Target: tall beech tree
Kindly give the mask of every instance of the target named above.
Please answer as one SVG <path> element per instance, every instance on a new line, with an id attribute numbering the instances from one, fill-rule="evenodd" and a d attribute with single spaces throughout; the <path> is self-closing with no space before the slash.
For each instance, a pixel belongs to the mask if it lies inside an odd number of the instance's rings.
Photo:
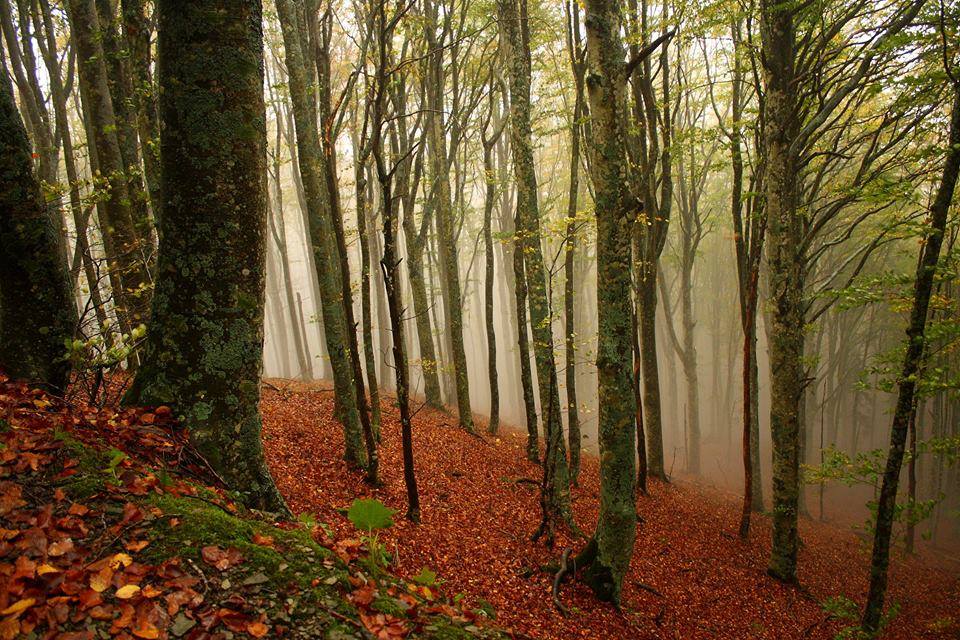
<path id="1" fill-rule="evenodd" d="M 413 5 L 398 6 L 391 11 L 386 10 L 390 0 L 376 0 L 373 9 L 374 48 L 374 72 L 368 92 L 371 103 L 370 144 L 381 195 L 383 248 L 381 264 L 385 295 L 388 308 L 397 399 L 400 416 L 404 477 L 408 500 L 406 517 L 414 522 L 420 522 L 420 504 L 415 472 L 412 432 L 412 419 L 409 400 L 409 375 L 403 327 L 403 304 L 400 283 L 398 240 L 397 199 L 393 191 L 396 172 L 403 162 L 409 162 L 409 155 L 400 158 L 398 163 L 391 164 L 386 152 L 383 133 L 388 117 L 387 95 L 393 72 L 399 69 L 395 64 L 392 42 L 397 26 Z"/>
<path id="2" fill-rule="evenodd" d="M 572 522 L 570 515 L 569 475 L 560 410 L 560 403 L 554 349 L 549 279 L 543 258 L 536 174 L 532 144 L 530 91 L 531 71 L 529 20 L 526 0 L 498 0 L 501 40 L 509 67 L 510 127 L 514 173 L 517 185 L 515 256 L 522 257 L 538 384 L 546 444 L 544 458 L 543 509 L 545 518 L 534 537 L 546 533 L 548 541 L 552 539 L 554 523 L 558 520 Z M 518 329 L 521 334 L 527 329 L 522 323 Z M 517 284 L 519 289 L 521 280 L 518 273 Z"/>
<path id="3" fill-rule="evenodd" d="M 800 467 L 804 429 L 803 410 L 804 392 L 808 381 L 806 327 L 828 308 L 811 309 L 811 290 L 818 279 L 832 285 L 834 277 L 818 275 L 816 268 L 825 251 L 842 243 L 861 222 L 877 209 L 871 208 L 851 221 L 838 221 L 839 214 L 862 199 L 872 180 L 883 180 L 886 162 L 877 163 L 881 149 L 887 158 L 896 158 L 895 150 L 919 116 L 882 118 L 875 132 L 855 142 L 854 178 L 836 198 L 823 202 L 818 187 L 829 177 L 842 178 L 840 160 L 849 162 L 851 147 L 838 147 L 847 153 L 816 148 L 818 143 L 842 140 L 856 106 L 869 92 L 870 81 L 882 63 L 895 66 L 898 35 L 915 20 L 925 0 L 909 0 L 883 14 L 874 15 L 869 39 L 833 41 L 856 16 L 856 12 L 841 13 L 828 24 L 807 20 L 809 12 L 820 9 L 805 6 L 798 10 L 772 0 L 760 1 L 760 25 L 763 83 L 763 192 L 768 231 L 767 242 L 770 380 L 771 398 L 770 424 L 773 447 L 773 542 L 768 573 L 783 582 L 796 582 L 798 541 L 797 520 L 800 508 Z M 841 63 L 825 84 L 813 80 L 807 71 L 841 54 Z M 851 281 L 880 239 L 876 238 L 851 253 L 841 264 L 853 264 Z M 840 224 L 835 236 L 828 235 L 831 223 Z M 813 45 L 798 47 L 798 29 L 802 41 Z"/>
<path id="4" fill-rule="evenodd" d="M 635 408 L 632 373 L 632 302 L 624 292 L 630 290 L 631 231 L 640 210 L 640 203 L 631 190 L 630 170 L 626 152 L 628 118 L 627 103 L 627 70 L 620 28 L 622 19 L 619 0 L 589 0 L 586 4 L 587 64 L 586 85 L 590 108 L 591 135 L 587 140 L 591 163 L 590 172 L 594 187 L 597 228 L 597 256 L 598 328 L 597 370 L 599 378 L 600 512 L 594 535 L 576 561 L 576 566 L 583 569 L 584 579 L 600 599 L 619 603 L 623 580 L 632 557 L 636 531 L 636 468 L 634 452 L 634 418 Z"/>
<path id="5" fill-rule="evenodd" d="M 574 81 L 574 107 L 571 120 L 570 131 L 571 142 L 567 215 L 565 229 L 564 292 L 565 375 L 570 476 L 572 484 L 576 485 L 579 477 L 582 438 L 576 390 L 577 386 L 575 309 L 575 260 L 578 225 L 579 172 L 581 160 L 581 134 L 583 127 L 582 120 L 587 109 L 584 97 L 584 78 L 586 69 L 585 52 L 582 42 L 579 15 L 579 7 L 567 0 L 564 5 L 567 28 L 566 43 Z"/>
<path id="6" fill-rule="evenodd" d="M 341 277 L 341 267 L 334 235 L 333 198 L 325 166 L 327 161 L 320 143 L 318 104 L 312 88 L 317 84 L 316 66 L 307 62 L 308 41 L 307 18 L 302 6 L 288 0 L 281 0 L 276 4 L 283 36 L 298 155 L 297 159 L 305 194 L 306 213 L 309 223 L 309 239 L 320 286 L 325 339 L 332 368 L 336 395 L 345 438 L 345 458 L 350 463 L 365 467 L 375 452 L 371 438 L 364 449 L 365 423 L 360 411 L 355 378 L 347 332 L 356 330 L 347 324 Z"/>
<path id="7" fill-rule="evenodd" d="M 150 305 L 150 278 L 147 268 L 151 248 L 145 245 L 142 229 L 146 221 L 135 221 L 127 179 L 127 173 L 117 134 L 117 121 L 114 112 L 98 14 L 93 0 L 68 0 L 67 4 L 72 36 L 78 55 L 78 76 L 84 112 L 88 122 L 88 145 L 92 166 L 104 183 L 105 196 L 98 208 L 99 226 L 110 265 L 109 274 L 113 298 L 121 330 L 128 333 L 146 318 L 146 312 Z"/>
<path id="8" fill-rule="evenodd" d="M 929 211 L 929 228 L 925 234 L 915 280 L 912 310 L 907 331 L 907 346 L 898 383 L 898 391 L 891 430 L 888 454 L 877 505 L 877 516 L 871 560 L 869 589 L 866 606 L 862 618 L 862 628 L 866 633 L 875 634 L 879 631 L 887 585 L 890 549 L 901 467 L 903 463 L 908 432 L 912 427 L 916 411 L 917 379 L 926 347 L 925 334 L 929 307 L 949 213 L 960 172 L 960 76 L 957 68 L 950 69 L 949 54 L 944 56 L 953 95 L 951 115 L 946 154 L 941 179 Z M 910 446 L 915 452 L 915 439 Z"/>
<path id="9" fill-rule="evenodd" d="M 428 55 L 426 89 L 426 129 L 430 150 L 431 177 L 434 182 L 434 202 L 438 237 L 437 241 L 445 295 L 443 310 L 451 348 L 454 380 L 460 427 L 469 432 L 474 432 L 466 358 L 463 339 L 463 317 L 459 262 L 449 176 L 447 140 L 444 128 L 444 99 L 445 77 L 443 61 L 451 15 L 446 14 L 439 39 L 437 35 L 440 5 L 427 0 L 424 4 L 425 22 L 425 38 Z"/>
<path id="10" fill-rule="evenodd" d="M 502 135 L 508 120 L 505 116 L 500 116 L 499 122 L 492 122 L 496 108 L 496 93 L 494 89 L 494 82 L 491 74 L 488 96 L 489 105 L 480 128 L 481 142 L 483 150 L 483 162 L 485 189 L 483 205 L 484 209 L 482 230 L 484 246 L 484 315 L 486 335 L 488 368 L 488 381 L 491 399 L 490 413 L 487 432 L 494 435 L 498 434 L 500 423 L 500 411 L 499 380 L 497 362 L 497 346 L 495 318 L 494 279 L 495 269 L 494 246 L 492 228 L 492 221 L 497 191 L 493 152 Z M 492 123 L 492 132 L 488 133 Z"/>
<path id="11" fill-rule="evenodd" d="M 267 196 L 262 11 L 259 0 L 157 1 L 161 134 L 161 182 L 160 249 L 152 313 L 142 364 L 124 401 L 131 404 L 170 405 L 188 430 L 193 443 L 218 475 L 253 507 L 273 511 L 288 511 L 263 460 L 259 406 L 262 363 Z"/>
<path id="12" fill-rule="evenodd" d="M 12 377 L 45 386 L 55 392 L 63 392 L 68 381 L 70 366 L 65 357 L 65 342 L 73 337 L 77 319 L 62 244 L 59 209 L 46 204 L 34 174 L 31 159 L 32 151 L 23 122 L 16 107 L 11 80 L 4 65 L 0 64 L 0 197 L 0 369 Z"/>

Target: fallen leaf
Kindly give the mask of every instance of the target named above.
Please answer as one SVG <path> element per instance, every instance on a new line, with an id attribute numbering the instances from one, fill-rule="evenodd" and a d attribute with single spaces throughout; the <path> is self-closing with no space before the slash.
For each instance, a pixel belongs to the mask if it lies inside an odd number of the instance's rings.
<path id="1" fill-rule="evenodd" d="M 26 598 L 19 600 L 0 612 L 0 615 L 6 616 L 9 615 L 18 615 L 33 606 L 36 602 L 36 598 Z"/>
<path id="2" fill-rule="evenodd" d="M 120 599 L 129 599 L 135 597 L 141 593 L 141 587 L 137 585 L 130 584 L 119 588 L 116 592 L 116 597 Z"/>

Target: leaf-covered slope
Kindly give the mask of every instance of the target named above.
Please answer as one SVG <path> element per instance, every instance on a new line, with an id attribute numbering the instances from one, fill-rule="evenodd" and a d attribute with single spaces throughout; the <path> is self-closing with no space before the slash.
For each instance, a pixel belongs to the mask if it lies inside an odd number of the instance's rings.
<path id="1" fill-rule="evenodd" d="M 174 431 L 168 408 L 149 411 L 67 406 L 41 392 L 0 377 L 0 640 L 19 638 L 93 639 L 98 638 L 331 638 L 455 638 L 502 637 L 501 632 L 483 625 L 482 614 L 458 607 L 428 587 L 398 579 L 371 558 L 372 537 L 334 539 L 326 528 L 313 522 L 275 522 L 266 514 L 247 512 L 212 482 L 205 464 L 188 446 L 182 433 Z"/>

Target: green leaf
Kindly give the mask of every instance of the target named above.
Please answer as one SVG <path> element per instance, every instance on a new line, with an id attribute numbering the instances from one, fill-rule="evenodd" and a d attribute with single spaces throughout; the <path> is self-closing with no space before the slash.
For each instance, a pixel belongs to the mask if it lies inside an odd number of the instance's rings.
<path id="1" fill-rule="evenodd" d="M 390 528 L 393 524 L 392 516 L 396 511 L 387 507 L 377 499 L 359 499 L 354 501 L 347 513 L 349 520 L 359 529 L 370 532 L 376 529 Z"/>
<path id="2" fill-rule="evenodd" d="M 411 579 L 415 582 L 424 586 L 430 587 L 436 585 L 437 575 L 435 572 L 426 567 L 422 567 L 418 575 L 412 577 Z"/>

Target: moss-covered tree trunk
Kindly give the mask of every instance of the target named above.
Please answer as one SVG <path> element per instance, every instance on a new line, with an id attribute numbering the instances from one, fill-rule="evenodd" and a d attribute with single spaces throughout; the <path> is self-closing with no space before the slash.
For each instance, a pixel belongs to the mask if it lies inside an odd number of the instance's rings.
<path id="1" fill-rule="evenodd" d="M 619 602 L 623 579 L 629 566 L 636 535 L 636 470 L 634 452 L 634 418 L 635 406 L 631 372 L 632 348 L 631 298 L 623 293 L 630 290 L 631 232 L 640 205 L 630 191 L 628 179 L 629 172 L 625 148 L 626 136 L 626 69 L 623 44 L 619 34 L 620 8 L 617 0 L 588 0 L 586 18 L 588 75 L 586 83 L 590 105 L 592 137 L 588 141 L 592 160 L 591 171 L 594 186 L 597 229 L 598 348 L 597 352 L 601 497 L 597 529 L 577 564 L 583 568 L 584 578 L 600 599 Z"/>
<path id="2" fill-rule="evenodd" d="M 795 33 L 793 9 L 775 0 L 762 0 L 760 20 L 765 91 L 763 152 L 765 164 L 765 205 L 768 218 L 767 258 L 769 273 L 771 412 L 771 432 L 773 444 L 773 541 L 768 573 L 783 582 L 795 582 L 798 546 L 797 521 L 798 517 L 801 410 L 804 381 L 804 323 L 803 296 L 805 261 L 802 251 L 802 223 L 797 201 L 797 152 L 793 145 L 800 127 L 796 115 L 797 94 L 795 71 Z"/>
<path id="3" fill-rule="evenodd" d="M 953 102 L 948 147 L 940 184 L 930 210 L 930 227 L 926 235 L 916 276 L 913 305 L 907 333 L 908 344 L 904 357 L 898 385 L 898 394 L 891 431 L 889 449 L 878 501 L 877 516 L 871 562 L 869 594 L 862 620 L 863 630 L 871 635 L 879 631 L 887 584 L 890 548 L 900 474 L 903 461 L 908 430 L 915 413 L 915 400 L 918 374 L 923 360 L 927 316 L 949 212 L 960 173 L 960 79 L 953 79 Z"/>
<path id="4" fill-rule="evenodd" d="M 72 338 L 77 318 L 62 247 L 58 209 L 50 211 L 41 194 L 40 187 L 32 172 L 31 149 L 26 131 L 15 103 L 12 84 L 6 70 L 2 67 L 0 79 L 0 368 L 12 377 L 43 385 L 56 392 L 64 391 L 71 369 L 65 358 L 65 341 Z"/>
<path id="5" fill-rule="evenodd" d="M 437 6 L 427 2 L 425 9 L 427 18 L 425 38 L 430 56 L 428 67 L 426 127 L 430 150 L 430 163 L 434 188 L 439 258 L 445 298 L 443 307 L 452 358 L 454 383 L 460 427 L 469 432 L 474 432 L 466 358 L 463 339 L 462 297 L 461 292 L 459 261 L 455 229 L 456 223 L 454 210 L 452 205 L 448 166 L 448 152 L 443 120 L 445 83 L 443 49 L 437 41 L 435 31 L 437 24 Z"/>
<path id="6" fill-rule="evenodd" d="M 421 372 L 423 377 L 425 398 L 428 405 L 435 408 L 443 408 L 438 362 L 430 314 L 431 305 L 428 295 L 424 270 L 424 254 L 429 226 L 432 220 L 432 207 L 426 206 L 423 212 L 419 227 L 415 224 L 412 210 L 404 212 L 402 224 L 407 250 L 407 267 L 411 291 L 420 358 Z"/>
<path id="7" fill-rule="evenodd" d="M 367 191 L 367 173 L 366 160 L 369 154 L 361 154 L 361 158 L 356 163 L 355 169 L 356 185 L 356 208 L 358 236 L 361 257 L 361 312 L 362 334 L 368 394 L 370 398 L 372 427 L 379 437 L 381 430 L 381 413 L 379 388 L 376 370 L 376 354 L 373 342 L 372 311 L 370 270 L 371 259 L 367 227 L 368 222 Z"/>
<path id="8" fill-rule="evenodd" d="M 40 4 L 39 13 L 34 16 L 38 25 L 34 31 L 43 36 L 46 46 L 41 49 L 50 84 L 50 96 L 55 118 L 56 128 L 60 135 L 63 152 L 63 162 L 68 184 L 70 208 L 77 240 L 71 271 L 71 279 L 75 290 L 81 269 L 86 277 L 91 302 L 101 333 L 109 337 L 106 309 L 101 296 L 97 274 L 90 251 L 88 231 L 90 212 L 84 210 L 81 199 L 79 181 L 68 113 L 63 76 L 63 66 L 57 52 L 56 33 L 49 4 L 45 1 Z"/>
<path id="9" fill-rule="evenodd" d="M 575 269 L 575 256 L 577 236 L 577 214 L 580 183 L 579 177 L 582 119 L 585 111 L 584 88 L 585 61 L 581 53 L 581 37 L 579 17 L 579 5 L 574 5 L 568 0 L 565 4 L 568 21 L 567 46 L 575 83 L 575 101 L 571 125 L 571 146 L 569 190 L 565 236 L 564 289 L 565 373 L 568 425 L 568 438 L 570 461 L 570 476 L 572 484 L 577 485 L 580 468 L 581 448 L 581 433 L 576 388 Z"/>
<path id="10" fill-rule="evenodd" d="M 483 162 L 485 182 L 483 226 L 482 230 L 484 246 L 484 313 L 487 348 L 488 372 L 488 381 L 490 393 L 490 412 L 487 432 L 493 435 L 498 434 L 500 422 L 499 380 L 497 362 L 497 346 L 495 324 L 495 298 L 494 294 L 495 276 L 494 244 L 492 230 L 492 217 L 497 192 L 493 153 L 495 146 L 501 137 L 507 121 L 507 117 L 501 117 L 500 122 L 496 124 L 492 135 L 488 136 L 487 129 L 493 116 L 495 106 L 492 80 L 489 95 L 490 106 L 480 132 L 483 151 Z"/>
<path id="11" fill-rule="evenodd" d="M 330 58 L 333 19 L 332 8 L 328 5 L 320 22 L 314 21 L 318 8 L 310 2 L 307 7 L 306 20 L 309 26 L 308 50 L 316 51 L 316 63 L 319 91 L 319 111 L 322 128 L 320 138 L 324 161 L 322 166 L 327 189 L 334 242 L 333 252 L 339 266 L 337 270 L 340 287 L 340 306 L 343 310 L 344 326 L 343 337 L 346 343 L 348 360 L 351 368 L 355 402 L 365 444 L 367 479 L 372 484 L 378 484 L 379 460 L 377 446 L 379 435 L 372 424 L 363 377 L 363 371 L 357 335 L 357 324 L 354 317 L 353 296 L 348 253 L 339 190 L 336 160 L 337 128 L 334 122 Z"/>
<path id="12" fill-rule="evenodd" d="M 530 354 L 529 333 L 527 315 L 527 289 L 524 262 L 524 251 L 518 230 L 519 226 L 518 209 L 514 219 L 514 239 L 512 245 L 512 267 L 517 325 L 518 347 L 520 362 L 520 374 L 527 430 L 526 456 L 531 462 L 539 462 L 539 439 L 536 400 L 534 395 Z"/>
<path id="13" fill-rule="evenodd" d="M 276 4 L 283 37 L 298 154 L 297 158 L 305 194 L 306 213 L 309 221 L 309 236 L 322 297 L 321 308 L 325 339 L 333 373 L 335 392 L 338 402 L 338 418 L 342 421 L 345 439 L 345 457 L 348 462 L 360 466 L 367 464 L 353 371 L 350 359 L 346 323 L 337 249 L 334 242 L 332 203 L 324 168 L 325 159 L 320 144 L 316 101 L 309 91 L 316 82 L 316 75 L 306 63 L 304 30 L 297 8 L 290 0 L 281 0 Z"/>
<path id="14" fill-rule="evenodd" d="M 157 4 L 159 44 L 158 72 L 160 85 L 162 194 L 163 198 L 157 284 L 143 362 L 125 401 L 132 404 L 171 405 L 200 453 L 231 488 L 241 493 L 249 505 L 273 511 L 287 510 L 264 462 L 259 407 L 263 344 L 266 213 L 266 136 L 263 88 L 262 11 L 259 0 L 182 1 L 160 0 Z"/>
<path id="15" fill-rule="evenodd" d="M 78 76 L 85 115 L 89 122 L 88 143 L 96 160 L 95 166 L 106 183 L 105 199 L 99 208 L 101 232 L 110 267 L 109 274 L 114 303 L 122 331 L 129 331 L 146 318 L 150 300 L 149 276 L 147 270 L 148 248 L 144 246 L 134 220 L 123 157 L 117 135 L 117 128 L 110 91 L 98 17 L 93 0 L 69 0 L 67 5 L 73 39 L 78 55 Z"/>
<path id="16" fill-rule="evenodd" d="M 548 512 L 543 515 L 548 529 L 551 522 L 559 518 L 571 523 L 570 512 L 569 475 L 563 431 L 553 342 L 550 292 L 548 288 L 549 277 L 543 259 L 537 186 L 532 144 L 530 87 L 531 75 L 529 24 L 526 0 L 499 0 L 501 45 L 505 47 L 509 70 L 511 136 L 514 168 L 517 185 L 517 225 L 518 243 L 523 259 L 539 391 L 547 444 L 545 458 L 546 476 L 544 506 Z"/>
<path id="17" fill-rule="evenodd" d="M 95 0 L 98 15 L 100 43 L 104 53 L 104 59 L 108 73 L 108 84 L 116 122 L 116 132 L 127 183 L 127 192 L 130 198 L 129 204 L 135 227 L 148 260 L 153 258 L 153 233 L 148 206 L 149 197 L 145 189 L 141 168 L 136 104 L 134 97 L 134 87 L 129 69 L 130 53 L 121 37 L 116 2 L 112 0 Z"/>
<path id="18" fill-rule="evenodd" d="M 151 67 L 151 20 L 146 16 L 146 0 L 120 0 L 123 29 L 132 91 L 132 101 L 135 109 L 136 123 L 144 166 L 144 176 L 155 217 L 160 207 L 159 184 L 159 124 L 156 101 L 156 94 Z"/>

